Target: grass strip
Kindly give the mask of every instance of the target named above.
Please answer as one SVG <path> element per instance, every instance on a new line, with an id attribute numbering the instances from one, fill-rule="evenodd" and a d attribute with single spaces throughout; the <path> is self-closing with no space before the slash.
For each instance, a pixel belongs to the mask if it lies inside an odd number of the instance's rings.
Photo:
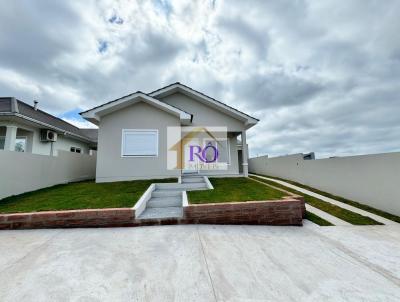
<path id="1" fill-rule="evenodd" d="M 272 188 L 244 177 L 230 177 L 226 178 L 209 178 L 214 188 L 213 190 L 193 191 L 188 191 L 187 193 L 189 201 L 192 204 L 221 203 L 224 202 L 234 202 L 257 201 L 281 199 L 286 194 L 283 192 Z"/>
<path id="2" fill-rule="evenodd" d="M 41 211 L 62 210 L 88 209 L 105 208 L 116 208 L 133 207 L 144 192 L 154 182 L 177 182 L 177 179 L 155 179 L 151 180 L 144 180 L 126 181 L 106 183 L 96 183 L 93 181 L 87 181 L 58 185 L 5 198 L 0 201 L 0 213 L 37 212 Z"/>
<path id="3" fill-rule="evenodd" d="M 305 219 L 306 219 L 320 226 L 332 226 L 335 225 L 326 220 L 311 212 L 307 211 L 306 210 L 306 214 Z"/>
<path id="4" fill-rule="evenodd" d="M 321 200 L 298 191 L 275 182 L 271 181 L 255 176 L 250 176 L 267 184 L 278 187 L 298 195 L 304 196 L 305 202 L 311 205 L 338 218 L 350 223 L 354 225 L 382 225 L 382 223 L 376 221 L 369 217 L 361 215 L 327 202 Z"/>
<path id="5" fill-rule="evenodd" d="M 396 215 L 383 211 L 356 201 L 351 200 L 326 192 L 310 187 L 294 181 L 283 179 L 284 178 L 273 177 L 266 175 L 256 174 L 258 175 L 284 181 L 302 188 L 324 196 L 330 198 L 331 198 L 344 203 L 355 207 L 369 212 L 380 216 L 393 221 L 400 223 L 400 217 Z"/>

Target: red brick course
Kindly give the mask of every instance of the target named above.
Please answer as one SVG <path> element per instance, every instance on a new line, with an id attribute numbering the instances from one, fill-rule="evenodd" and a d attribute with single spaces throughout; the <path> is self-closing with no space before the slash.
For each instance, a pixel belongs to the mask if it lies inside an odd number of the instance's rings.
<path id="1" fill-rule="evenodd" d="M 57 211 L 51 211 L 32 213 L 4 214 L 0 214 L 0 229 L 23 229 L 40 228 L 93 227 L 128 226 L 133 225 L 134 217 L 135 215 L 133 210 L 129 208 L 119 208 L 115 209 L 105 209 L 83 210 Z"/>
<path id="2" fill-rule="evenodd" d="M 45 228 L 66 228 L 89 227 L 128 227 L 158 225 L 185 224 L 247 224 L 270 225 L 302 225 L 302 220 L 305 214 L 305 206 L 303 197 L 295 197 L 291 196 L 281 200 L 267 201 L 254 201 L 210 204 L 190 205 L 184 208 L 184 218 L 152 219 L 141 220 L 135 219 L 135 211 L 130 208 L 101 209 L 59 211 L 52 211 L 32 213 L 0 214 L 0 229 L 22 229 Z"/>
<path id="3" fill-rule="evenodd" d="M 184 209 L 185 222 L 195 224 L 247 224 L 270 225 L 302 225 L 302 220 L 305 214 L 305 210 L 304 199 L 300 198 L 286 198 L 281 200 L 267 201 L 255 201 L 217 204 L 208 204 L 190 205 Z"/>

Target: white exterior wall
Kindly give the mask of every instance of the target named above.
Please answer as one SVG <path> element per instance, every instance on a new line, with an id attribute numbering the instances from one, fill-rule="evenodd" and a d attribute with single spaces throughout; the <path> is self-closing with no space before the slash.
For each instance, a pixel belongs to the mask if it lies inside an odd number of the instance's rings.
<path id="1" fill-rule="evenodd" d="M 27 153 L 7 151 L 0 150 L 0 199 L 5 197 L 35 190 L 59 184 L 88 179 L 94 179 L 95 175 L 96 159 L 95 155 L 86 155 L 60 151 L 57 157 Z"/>
<path id="2" fill-rule="evenodd" d="M 301 154 L 271 158 L 264 157 L 252 158 L 249 161 L 249 169 L 251 172 L 284 178 L 294 181 L 340 196 L 386 211 L 400 216 L 400 199 L 399 195 L 400 173 L 400 152 L 392 153 L 367 155 L 311 160 L 304 160 Z"/>
<path id="3" fill-rule="evenodd" d="M 84 154 L 89 154 L 89 146 L 88 144 L 83 142 L 67 136 L 59 135 L 57 140 L 54 144 L 54 147 L 57 153 L 60 151 L 69 151 L 70 153 L 70 148 L 72 147 L 76 147 L 81 148 L 81 152 Z"/>
<path id="4" fill-rule="evenodd" d="M 18 131 L 31 134 L 31 144 L 27 151 L 36 154 L 47 155 L 51 155 L 51 144 L 53 144 L 53 155 L 57 156 L 58 151 L 70 151 L 70 147 L 76 147 L 81 148 L 83 154 L 89 154 L 89 144 L 76 139 L 71 136 L 65 136 L 62 134 L 58 134 L 57 141 L 53 143 L 49 142 L 40 142 L 40 128 L 24 125 L 18 123 L 12 122 L 1 122 L 0 126 L 0 136 L 5 136 L 5 129 L 2 127 L 8 125 L 14 125 L 18 127 Z"/>
<path id="5" fill-rule="evenodd" d="M 237 132 L 239 133 L 245 130 L 244 122 L 221 112 L 187 96 L 178 92 L 163 98 L 159 98 L 164 102 L 177 107 L 194 115 L 191 126 L 227 127 L 227 132 Z M 204 171 L 200 174 L 210 175 L 239 174 L 238 156 L 237 141 L 237 137 L 232 137 L 229 139 L 230 147 L 230 158 L 231 160 L 227 170 L 215 171 Z"/>
<path id="6" fill-rule="evenodd" d="M 233 131 L 240 132 L 245 130 L 244 122 L 241 121 L 221 112 L 216 109 L 210 107 L 181 93 L 176 93 L 160 99 L 162 101 L 173 106 L 175 106 L 194 115 L 193 118 L 192 125 L 190 126 L 227 127 L 227 131 Z"/>
<path id="7" fill-rule="evenodd" d="M 99 127 L 98 144 L 98 156 L 96 178 L 96 182 L 107 182 L 140 179 L 177 177 L 181 174 L 179 170 L 168 170 L 167 165 L 167 127 L 172 126 L 176 127 L 181 125 L 178 117 L 147 104 L 142 101 L 133 105 L 114 112 L 101 118 Z M 158 129 L 158 157 L 121 157 L 122 137 L 122 129 Z"/>

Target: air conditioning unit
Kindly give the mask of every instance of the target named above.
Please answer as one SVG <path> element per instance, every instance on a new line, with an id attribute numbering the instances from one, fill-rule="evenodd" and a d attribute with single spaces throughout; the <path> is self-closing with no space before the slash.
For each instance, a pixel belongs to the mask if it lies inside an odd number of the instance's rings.
<path id="1" fill-rule="evenodd" d="M 53 131 L 45 129 L 42 129 L 41 132 L 41 141 L 44 142 L 55 142 L 57 139 L 57 133 Z"/>

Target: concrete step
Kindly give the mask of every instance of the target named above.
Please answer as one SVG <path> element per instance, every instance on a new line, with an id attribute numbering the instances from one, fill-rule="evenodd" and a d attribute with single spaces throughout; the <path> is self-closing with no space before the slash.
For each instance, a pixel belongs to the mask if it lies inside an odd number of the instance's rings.
<path id="1" fill-rule="evenodd" d="M 162 208 L 146 208 L 146 210 L 137 218 L 140 219 L 154 219 L 173 218 L 182 218 L 183 216 L 183 211 L 182 207 L 164 207 Z"/>
<path id="2" fill-rule="evenodd" d="M 155 208 L 174 207 L 181 207 L 182 205 L 182 200 L 181 196 L 173 196 L 171 197 L 161 197 L 151 198 L 147 203 L 147 208 Z"/>
<path id="3" fill-rule="evenodd" d="M 199 188 L 205 188 L 207 187 L 205 183 L 190 183 L 174 184 L 163 183 L 159 184 L 156 184 L 156 190 L 189 190 Z"/>
<path id="4" fill-rule="evenodd" d="M 188 177 L 192 176 L 196 177 L 196 176 L 198 177 L 199 175 L 197 171 L 192 171 L 194 172 L 184 172 L 182 173 L 182 177 Z"/>
<path id="5" fill-rule="evenodd" d="M 191 191 L 204 190 L 208 190 L 208 187 L 204 184 L 205 185 L 200 187 L 188 189 L 187 191 Z"/>
<path id="6" fill-rule="evenodd" d="M 156 198 L 159 197 L 169 197 L 178 196 L 182 196 L 182 191 L 178 190 L 154 190 L 151 196 Z"/>
<path id="7" fill-rule="evenodd" d="M 204 183 L 204 178 L 200 177 L 189 177 L 191 178 L 184 177 L 186 178 L 182 178 L 182 183 Z"/>

